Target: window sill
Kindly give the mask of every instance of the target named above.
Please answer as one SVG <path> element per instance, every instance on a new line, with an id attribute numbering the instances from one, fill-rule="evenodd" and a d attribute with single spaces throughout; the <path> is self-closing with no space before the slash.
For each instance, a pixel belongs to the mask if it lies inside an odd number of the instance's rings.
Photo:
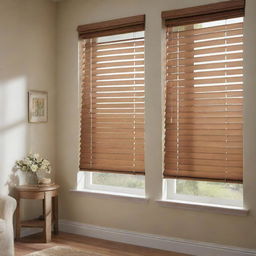
<path id="1" fill-rule="evenodd" d="M 118 193 L 101 191 L 88 189 L 71 189 L 70 191 L 72 192 L 81 193 L 99 198 L 108 198 L 113 199 L 111 198 L 118 199 L 124 199 L 139 202 L 147 202 L 150 200 L 144 196 L 137 195 L 127 194 Z"/>
<path id="2" fill-rule="evenodd" d="M 174 200 L 160 200 L 158 201 L 157 201 L 161 206 L 166 207 L 171 207 L 181 209 L 193 210 L 200 211 L 206 211 L 219 213 L 228 215 L 247 216 L 249 212 L 249 210 L 241 207 L 229 206 L 216 205 L 199 203 Z"/>

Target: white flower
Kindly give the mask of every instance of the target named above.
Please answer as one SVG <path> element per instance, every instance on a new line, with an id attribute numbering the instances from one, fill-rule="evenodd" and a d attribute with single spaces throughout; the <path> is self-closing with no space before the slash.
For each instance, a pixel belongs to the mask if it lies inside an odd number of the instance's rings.
<path id="1" fill-rule="evenodd" d="M 30 152 L 26 158 L 33 158 L 33 154 L 31 153 Z"/>
<path id="2" fill-rule="evenodd" d="M 41 158 L 39 154 L 37 153 L 30 153 L 29 155 L 22 160 L 18 161 L 16 161 L 16 167 L 22 170 L 23 171 L 33 172 L 37 172 L 39 170 L 43 170 L 49 173 L 50 171 L 50 163 L 48 160 Z"/>
<path id="3" fill-rule="evenodd" d="M 42 170 L 46 170 L 47 168 L 47 166 L 43 165 L 39 168 Z"/>
<path id="4" fill-rule="evenodd" d="M 44 159 L 42 162 L 42 165 L 47 167 L 47 166 L 51 165 L 50 164 L 48 160 Z"/>
<path id="5" fill-rule="evenodd" d="M 24 165 L 29 165 L 30 163 L 29 159 L 27 158 L 25 158 L 23 162 Z"/>
<path id="6" fill-rule="evenodd" d="M 38 170 L 38 166 L 36 165 L 32 165 L 31 168 L 32 172 L 36 172 Z"/>
<path id="7" fill-rule="evenodd" d="M 46 170 L 46 171 L 48 174 L 51 173 L 51 167 L 49 166 Z"/>
<path id="8" fill-rule="evenodd" d="M 34 157 L 37 161 L 40 157 L 39 155 L 40 154 L 36 153 L 33 155 L 33 159 Z"/>

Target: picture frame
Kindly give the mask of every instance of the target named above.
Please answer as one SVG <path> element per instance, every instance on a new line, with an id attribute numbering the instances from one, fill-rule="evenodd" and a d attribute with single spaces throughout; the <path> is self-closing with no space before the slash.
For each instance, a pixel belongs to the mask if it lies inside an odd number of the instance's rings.
<path id="1" fill-rule="evenodd" d="M 48 93 L 44 91 L 30 90 L 28 93 L 28 122 L 31 123 L 44 123 L 48 122 Z"/>

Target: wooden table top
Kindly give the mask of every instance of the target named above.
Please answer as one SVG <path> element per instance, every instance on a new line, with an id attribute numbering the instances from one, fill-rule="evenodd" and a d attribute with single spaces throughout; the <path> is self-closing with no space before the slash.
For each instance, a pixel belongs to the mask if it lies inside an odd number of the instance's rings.
<path id="1" fill-rule="evenodd" d="M 56 190 L 59 188 L 59 185 L 55 184 L 43 185 L 37 184 L 39 185 L 23 185 L 17 186 L 14 188 L 18 191 L 20 191 L 25 192 L 23 191 L 30 192 L 42 192 Z"/>

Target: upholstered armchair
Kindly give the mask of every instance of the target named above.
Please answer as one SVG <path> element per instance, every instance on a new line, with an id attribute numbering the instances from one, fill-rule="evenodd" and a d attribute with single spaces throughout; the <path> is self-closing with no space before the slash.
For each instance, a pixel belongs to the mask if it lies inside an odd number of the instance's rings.
<path id="1" fill-rule="evenodd" d="M 0 256 L 13 256 L 14 254 L 14 249 L 13 220 L 13 216 L 16 206 L 16 200 L 13 198 L 9 196 L 1 196 L 0 194 Z"/>

